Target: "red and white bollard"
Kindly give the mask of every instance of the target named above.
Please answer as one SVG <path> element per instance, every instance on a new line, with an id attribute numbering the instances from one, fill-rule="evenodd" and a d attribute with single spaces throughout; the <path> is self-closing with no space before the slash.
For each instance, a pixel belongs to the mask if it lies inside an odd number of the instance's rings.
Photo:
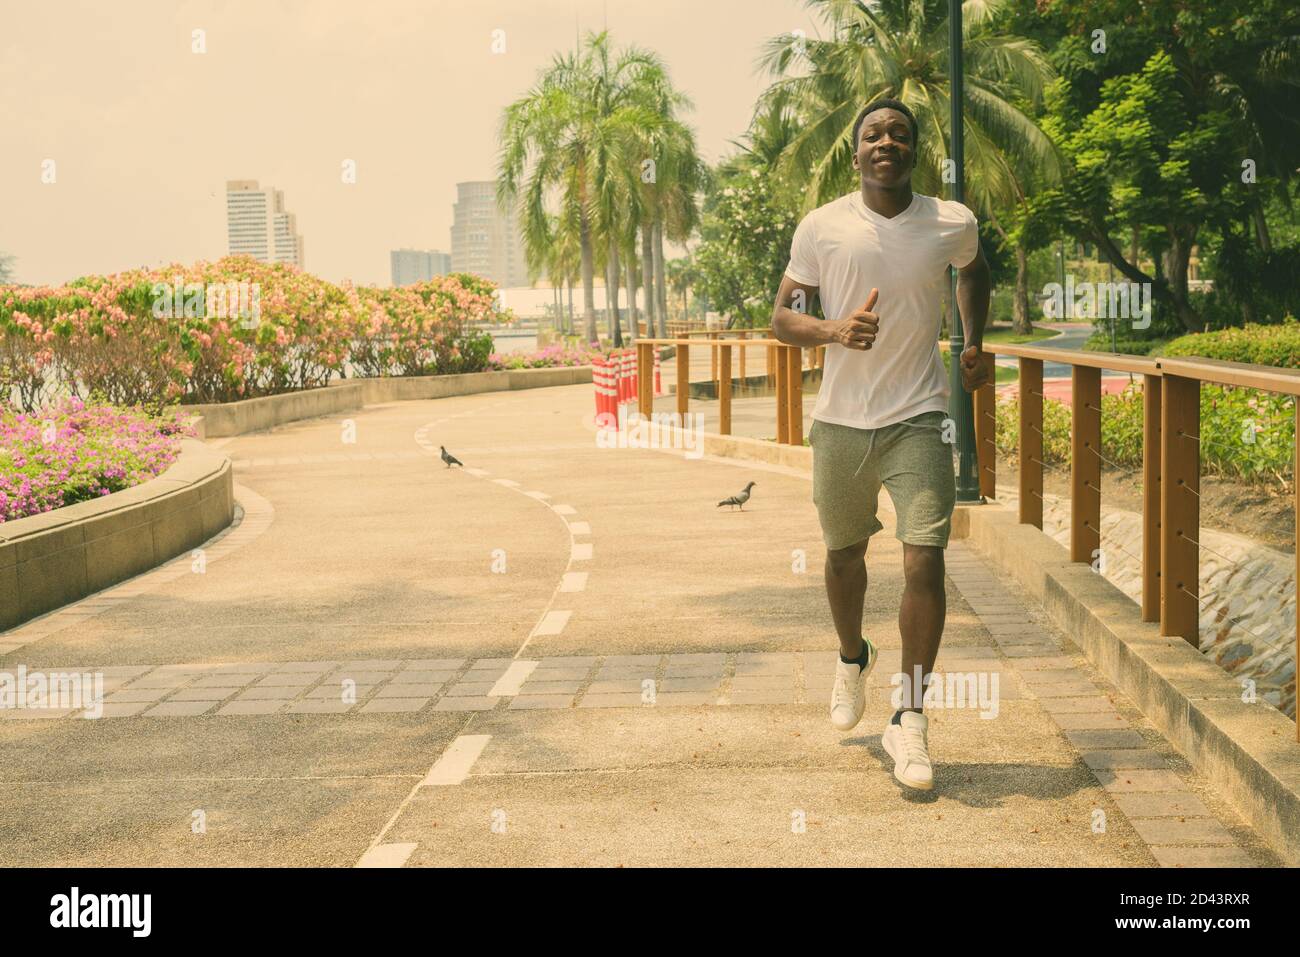
<path id="1" fill-rule="evenodd" d="M 623 381 L 621 357 L 616 354 L 611 356 L 609 367 L 608 394 L 608 411 L 610 420 L 608 426 L 616 430 L 620 428 L 620 407 L 622 400 Z"/>
<path id="2" fill-rule="evenodd" d="M 617 428 L 617 409 L 614 400 L 612 384 L 613 378 L 613 368 L 604 357 L 594 357 L 593 362 L 593 380 L 596 410 L 596 425 L 598 429 L 613 427 Z"/>
<path id="3" fill-rule="evenodd" d="M 654 351 L 654 396 L 658 397 L 663 395 L 661 376 L 660 357 L 657 346 Z"/>

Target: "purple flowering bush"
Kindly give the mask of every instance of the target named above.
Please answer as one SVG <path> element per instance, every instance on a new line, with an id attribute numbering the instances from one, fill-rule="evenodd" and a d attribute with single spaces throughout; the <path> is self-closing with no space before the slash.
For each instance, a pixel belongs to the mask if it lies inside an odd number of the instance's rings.
<path id="1" fill-rule="evenodd" d="M 151 415 L 138 408 L 121 408 L 105 404 L 87 404 L 77 398 L 68 398 L 31 414 L 0 405 L 0 523 L 40 513 L 109 494 L 144 482 L 163 472 L 179 455 L 181 437 L 194 434 L 179 409 L 166 415 Z"/>
<path id="2" fill-rule="evenodd" d="M 583 366 L 592 364 L 593 358 L 607 355 L 607 350 L 595 349 L 587 347 L 567 348 L 561 344 L 555 344 L 536 352 L 528 353 L 494 353 L 489 356 L 487 367 L 489 371 L 498 371 L 515 369 Z"/>

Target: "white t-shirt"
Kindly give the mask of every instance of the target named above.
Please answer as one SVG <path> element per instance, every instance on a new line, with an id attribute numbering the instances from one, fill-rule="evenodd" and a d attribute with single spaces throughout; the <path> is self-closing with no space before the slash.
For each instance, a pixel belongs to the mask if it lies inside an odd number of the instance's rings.
<path id="1" fill-rule="evenodd" d="M 827 320 L 841 320 L 863 307 L 873 286 L 880 291 L 874 310 L 880 317 L 877 337 L 868 351 L 851 350 L 839 344 L 827 345 L 822 383 L 812 419 L 864 429 L 879 428 L 927 411 L 946 411 L 949 388 L 938 345 L 946 267 L 962 268 L 974 261 L 979 243 L 976 216 L 963 204 L 914 193 L 909 208 L 891 219 L 873 212 L 858 191 L 820 207 L 803 218 L 795 232 L 786 275 L 798 283 L 818 287 L 823 312 Z"/>

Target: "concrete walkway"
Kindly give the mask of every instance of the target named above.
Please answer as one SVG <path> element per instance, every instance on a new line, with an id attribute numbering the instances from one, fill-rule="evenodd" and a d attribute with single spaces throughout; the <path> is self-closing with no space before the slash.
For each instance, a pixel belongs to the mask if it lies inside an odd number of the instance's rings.
<path id="1" fill-rule="evenodd" d="M 823 553 L 808 476 L 789 470 L 663 451 L 597 448 L 590 385 L 372 406 L 354 415 L 355 444 L 342 421 L 321 419 L 217 443 L 234 459 L 241 520 L 202 551 L 5 634 L 0 668 L 104 672 L 110 691 L 101 721 L 48 712 L 6 712 L 0 723 L 0 861 L 3 865 L 780 865 L 1273 865 L 1278 861 L 1012 583 L 996 580 L 963 542 L 949 548 L 948 627 L 938 670 L 998 689 L 978 707 L 932 708 L 933 793 L 903 791 L 879 743 L 900 646 L 896 615 L 903 575 L 891 515 L 868 553 L 867 633 L 884 649 L 866 719 L 853 733 L 835 733 L 826 716 L 835 645 L 821 584 Z M 743 513 L 715 506 L 751 479 L 758 483 Z M 441 443 L 468 466 L 448 471 L 435 456 Z"/>

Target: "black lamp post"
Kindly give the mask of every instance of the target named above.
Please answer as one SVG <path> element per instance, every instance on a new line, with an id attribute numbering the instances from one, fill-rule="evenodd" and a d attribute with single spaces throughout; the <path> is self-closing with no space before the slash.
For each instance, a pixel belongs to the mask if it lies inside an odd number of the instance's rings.
<path id="1" fill-rule="evenodd" d="M 950 341 L 950 391 L 949 414 L 956 426 L 958 469 L 956 485 L 956 500 L 960 503 L 978 503 L 982 501 L 979 489 L 972 396 L 963 388 L 960 369 L 960 356 L 965 347 L 964 333 L 957 296 L 957 273 L 950 268 L 951 318 Z M 962 29 L 961 0 L 949 0 L 951 139 L 950 150 L 954 175 L 952 198 L 964 203 L 964 163 Z"/>

